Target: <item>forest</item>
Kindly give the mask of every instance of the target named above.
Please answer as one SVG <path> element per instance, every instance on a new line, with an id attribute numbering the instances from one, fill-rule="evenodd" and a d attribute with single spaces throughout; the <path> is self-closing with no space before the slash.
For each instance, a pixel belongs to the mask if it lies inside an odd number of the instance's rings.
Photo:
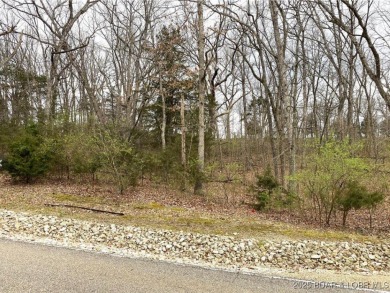
<path id="1" fill-rule="evenodd" d="M 221 198 L 222 205 L 241 204 L 260 213 L 285 213 L 306 218 L 320 226 L 348 225 L 349 216 L 363 215 L 362 225 L 373 228 L 375 218 L 380 228 L 390 230 L 390 4 L 379 0 L 179 0 L 175 1 L 161 0 L 0 0 L 0 171 L 15 184 L 31 185 L 40 182 L 74 181 L 83 184 L 112 185 L 119 197 L 135 186 L 155 185 L 192 194 L 193 198 Z"/>

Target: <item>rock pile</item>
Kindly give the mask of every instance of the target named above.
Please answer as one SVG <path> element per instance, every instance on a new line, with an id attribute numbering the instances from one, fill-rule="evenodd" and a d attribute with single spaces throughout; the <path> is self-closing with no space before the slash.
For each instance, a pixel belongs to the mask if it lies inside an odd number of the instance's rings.
<path id="1" fill-rule="evenodd" d="M 71 219 L 65 219 L 53 216 L 35 215 L 4 210 L 0 210 L 0 237 L 34 241 L 74 248 L 92 250 L 129 256 L 138 256 L 189 263 L 199 263 L 228 268 L 252 268 L 271 267 L 291 269 L 314 269 L 318 268 L 334 270 L 366 272 L 381 271 L 390 272 L 390 243 L 384 242 L 377 244 L 371 243 L 329 242 L 305 240 L 297 241 L 271 241 L 259 242 L 253 239 L 240 239 L 233 237 L 212 235 L 145 228 L 112 224 L 107 224 Z"/>

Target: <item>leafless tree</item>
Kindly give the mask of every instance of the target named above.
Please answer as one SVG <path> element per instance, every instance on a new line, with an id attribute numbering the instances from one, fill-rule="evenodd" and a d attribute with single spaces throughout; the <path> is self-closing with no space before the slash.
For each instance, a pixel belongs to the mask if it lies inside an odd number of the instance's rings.
<path id="1" fill-rule="evenodd" d="M 88 43 L 88 37 L 82 40 L 78 40 L 73 36 L 74 28 L 85 13 L 93 6 L 99 2 L 99 0 L 87 0 L 81 5 L 76 5 L 72 0 L 49 2 L 41 0 L 28 2 L 22 1 L 12 1 L 2 0 L 8 9 L 12 9 L 19 18 L 23 21 L 23 25 L 28 26 L 31 30 L 23 32 L 25 35 L 35 40 L 44 45 L 44 52 L 48 66 L 47 98 L 45 108 L 47 117 L 53 117 L 55 114 L 56 101 L 58 94 L 58 87 L 61 77 L 64 72 L 70 65 L 71 61 L 65 62 L 61 56 L 66 55 L 66 53 L 73 52 L 86 47 Z"/>
<path id="2" fill-rule="evenodd" d="M 382 63 L 380 54 L 375 44 L 375 41 L 369 30 L 370 18 L 373 8 L 374 0 L 369 0 L 365 2 L 359 1 L 350 1 L 346 0 L 328 1 L 316 0 L 313 5 L 317 4 L 327 16 L 329 21 L 335 24 L 347 34 L 359 57 L 361 63 L 371 80 L 373 80 L 381 96 L 385 102 L 388 108 L 390 108 L 390 99 L 389 88 L 387 88 L 386 81 L 383 81 L 384 77 L 382 69 Z"/>

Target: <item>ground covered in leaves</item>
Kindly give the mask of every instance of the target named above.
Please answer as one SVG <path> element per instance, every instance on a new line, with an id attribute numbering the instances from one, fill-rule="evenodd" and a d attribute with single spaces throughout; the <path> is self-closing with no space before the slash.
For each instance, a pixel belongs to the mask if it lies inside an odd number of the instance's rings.
<path id="1" fill-rule="evenodd" d="M 159 184 L 144 181 L 138 186 L 127 190 L 123 195 L 119 195 L 115 188 L 95 181 L 84 183 L 66 180 L 53 180 L 42 182 L 37 182 L 31 185 L 15 184 L 5 175 L 0 175 L 0 208 L 21 211 L 26 210 L 32 212 L 82 219 L 95 219 L 100 221 L 181 231 L 185 231 L 262 239 L 326 239 L 335 240 L 374 241 L 386 238 L 390 235 L 390 205 L 388 199 L 373 214 L 373 228 L 369 227 L 369 211 L 351 212 L 347 228 L 341 227 L 341 219 L 336 216 L 331 226 L 325 229 L 309 216 L 300 210 L 283 210 L 259 212 L 253 208 L 254 199 L 247 187 L 233 184 L 217 183 L 206 185 L 206 196 L 194 196 L 191 191 L 184 192 Z M 102 212 L 107 211 L 124 214 L 119 215 Z M 88 209 L 102 210 L 94 211 Z"/>

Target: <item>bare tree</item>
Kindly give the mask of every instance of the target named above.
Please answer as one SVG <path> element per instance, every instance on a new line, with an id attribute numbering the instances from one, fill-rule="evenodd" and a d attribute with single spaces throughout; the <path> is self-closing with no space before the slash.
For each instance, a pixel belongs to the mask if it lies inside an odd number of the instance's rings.
<path id="1" fill-rule="evenodd" d="M 75 43 L 72 35 L 72 31 L 77 23 L 86 12 L 100 0 L 87 0 L 79 7 L 74 4 L 72 0 L 64 1 L 59 1 L 49 3 L 42 0 L 28 2 L 3 0 L 7 7 L 15 12 L 25 24 L 30 27 L 30 31 L 23 34 L 45 45 L 45 53 L 47 57 L 48 69 L 47 96 L 45 109 L 47 117 L 54 117 L 55 113 L 56 101 L 58 94 L 58 88 L 61 76 L 66 69 L 70 66 L 70 61 L 63 64 L 60 68 L 61 60 L 61 55 L 78 50 L 85 47 L 88 42 L 88 38 Z"/>
<path id="2" fill-rule="evenodd" d="M 19 21 L 11 15 L 5 11 L 0 11 L 0 42 L 3 46 L 1 47 L 7 46 L 11 46 L 12 50 L 7 51 L 6 55 L 3 54 L 0 58 L 0 68 L 6 65 L 16 54 L 18 50 L 22 44 L 23 39 L 23 35 L 17 30 Z"/>
<path id="3" fill-rule="evenodd" d="M 364 68 L 368 75 L 374 82 L 377 87 L 380 94 L 389 109 L 390 109 L 390 98 L 389 89 L 383 79 L 383 74 L 381 66 L 381 57 L 378 50 L 375 45 L 374 40 L 368 28 L 369 24 L 371 11 L 373 7 L 374 0 L 368 0 L 365 5 L 358 6 L 358 1 L 338 0 L 333 5 L 331 1 L 328 2 L 320 0 L 315 1 L 327 16 L 329 21 L 333 22 L 347 34 L 356 50 L 356 52 Z M 346 9 L 350 14 L 349 20 L 345 13 Z M 355 30 L 354 27 L 355 22 L 357 27 Z"/>

